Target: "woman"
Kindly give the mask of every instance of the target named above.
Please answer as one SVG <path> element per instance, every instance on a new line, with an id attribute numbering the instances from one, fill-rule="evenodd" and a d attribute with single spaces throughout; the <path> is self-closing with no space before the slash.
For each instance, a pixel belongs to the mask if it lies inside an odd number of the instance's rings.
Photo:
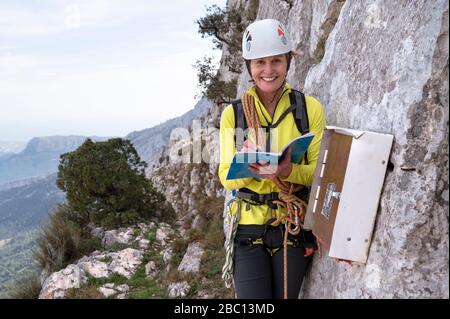
<path id="1" fill-rule="evenodd" d="M 221 182 L 226 189 L 233 190 L 234 199 L 229 207 L 229 215 L 237 220 L 237 226 L 234 233 L 229 232 L 227 253 L 231 267 L 224 266 L 224 270 L 232 271 L 233 279 L 237 298 L 298 298 L 305 271 L 312 258 L 314 238 L 311 233 L 301 229 L 305 207 L 298 190 L 311 185 L 316 164 L 325 123 L 325 116 L 322 106 L 315 98 L 308 96 L 304 97 L 300 92 L 295 93 L 285 81 L 291 60 L 295 55 L 290 41 L 287 36 L 285 27 L 278 21 L 273 19 L 267 19 L 254 22 L 248 26 L 243 35 L 242 49 L 247 68 L 254 82 L 253 86 L 246 91 L 241 100 L 241 104 L 245 117 L 245 121 L 250 133 L 242 146 L 238 145 L 239 137 L 235 136 L 238 120 L 236 103 L 225 108 L 221 116 L 220 137 L 221 162 L 219 168 L 219 175 Z M 289 142 L 302 134 L 295 113 L 295 106 L 289 108 L 293 104 L 298 103 L 299 93 L 306 101 L 307 127 L 314 137 L 301 163 L 291 163 L 288 155 L 275 166 L 262 162 L 252 165 L 250 169 L 261 178 L 226 179 L 231 159 L 237 150 L 246 151 L 259 149 L 278 153 Z M 260 130 L 265 127 L 270 127 L 270 133 Z M 293 96 L 297 96 L 297 102 L 293 103 Z"/>

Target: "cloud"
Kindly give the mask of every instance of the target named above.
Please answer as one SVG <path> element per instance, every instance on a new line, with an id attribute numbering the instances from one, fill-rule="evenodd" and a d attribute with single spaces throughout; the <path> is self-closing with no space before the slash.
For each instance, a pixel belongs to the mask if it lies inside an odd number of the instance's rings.
<path id="1" fill-rule="evenodd" d="M 2 13 L 0 16 L 0 37 L 4 37 L 35 36 L 39 36 L 53 34 L 60 32 L 62 29 L 58 22 L 58 17 L 50 12 L 46 11 L 41 11 L 35 12 L 28 10 L 6 7 L 4 5 L 0 5 L 0 12 Z"/>
<path id="2" fill-rule="evenodd" d="M 16 49 L 16 46 L 12 45 L 0 45 L 0 53 L 5 52 L 10 52 Z"/>
<path id="3" fill-rule="evenodd" d="M 6 134 L 5 129 L 12 123 L 20 123 L 27 122 L 28 127 L 43 125 L 38 123 L 45 123 L 53 128 L 62 126 L 56 123 L 67 123 L 69 128 L 78 127 L 95 133 L 97 123 L 102 123 L 103 129 L 102 134 L 116 135 L 119 130 L 123 135 L 140 128 L 150 127 L 163 121 L 180 115 L 193 107 L 195 102 L 194 95 L 197 80 L 191 66 L 186 64 L 183 60 L 172 60 L 171 63 L 157 61 L 142 66 L 116 66 L 106 65 L 86 74 L 79 74 L 33 81 L 34 80 L 12 82 L 0 81 L 0 87 L 4 88 L 0 94 L 1 107 L 0 130 L 0 137 Z M 122 126 L 117 126 L 120 121 Z"/>
<path id="4" fill-rule="evenodd" d="M 6 69 L 10 69 L 15 70 L 19 68 L 28 68 L 36 66 L 36 62 L 34 58 L 32 56 L 28 55 L 15 55 L 8 53 L 7 54 L 1 55 L 0 56 L 0 70 L 5 71 Z"/>
<path id="5" fill-rule="evenodd" d="M 78 0 L 74 1 L 64 0 L 39 1 L 37 7 L 27 6 L 19 6 L 16 2 L 6 1 L 0 3 L 0 27 L 0 37 L 46 36 L 58 34 L 75 29 L 86 27 L 108 27 L 120 25 L 139 17 L 146 16 L 155 19 L 170 12 L 167 6 L 157 6 L 153 1 L 136 0 L 132 2 L 120 0 Z"/>
<path id="6" fill-rule="evenodd" d="M 43 134 L 88 134 L 117 135 L 152 126 L 182 114 L 193 108 L 198 90 L 196 72 L 193 67 L 194 62 L 206 54 L 211 55 L 211 43 L 197 35 L 194 20 L 202 3 L 198 1 L 171 0 L 170 4 L 156 6 L 154 1 L 84 0 L 44 0 L 23 5 L 16 1 L 2 0 L 0 4 L 0 112 L 0 138 L 24 139 Z"/>

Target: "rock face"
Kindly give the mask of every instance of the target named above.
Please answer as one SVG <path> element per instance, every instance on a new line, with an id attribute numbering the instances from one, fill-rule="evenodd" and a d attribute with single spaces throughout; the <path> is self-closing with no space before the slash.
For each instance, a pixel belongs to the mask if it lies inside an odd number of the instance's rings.
<path id="1" fill-rule="evenodd" d="M 117 243 L 123 244 L 127 244 L 131 239 L 133 234 L 133 231 L 130 227 L 130 229 L 123 231 L 125 230 L 114 230 L 106 231 L 103 236 L 102 243 L 105 247 L 109 247 Z"/>
<path id="2" fill-rule="evenodd" d="M 186 297 L 190 289 L 190 287 L 187 281 L 183 281 L 183 282 L 174 283 L 170 284 L 168 290 L 168 294 L 169 298 L 181 298 Z"/>
<path id="3" fill-rule="evenodd" d="M 117 295 L 116 299 L 123 299 L 126 297 L 126 293 L 130 290 L 129 286 L 125 284 L 121 285 L 116 285 L 112 283 L 108 283 L 99 288 L 98 289 L 99 292 L 103 294 L 106 298 L 116 295 Z"/>
<path id="4" fill-rule="evenodd" d="M 169 225 L 164 223 L 161 223 L 159 228 L 157 229 L 156 234 L 156 240 L 160 241 L 163 245 L 165 245 L 167 240 L 169 239 L 169 237 L 173 232 Z"/>
<path id="5" fill-rule="evenodd" d="M 115 273 L 123 276 L 129 279 L 136 272 L 137 268 L 141 263 L 143 255 L 142 251 L 130 248 L 117 252 L 103 253 L 95 252 L 89 256 L 82 257 L 76 264 L 70 265 L 60 271 L 53 273 L 44 281 L 42 290 L 39 296 L 40 299 L 55 299 L 64 298 L 66 291 L 72 288 L 80 288 L 80 286 L 88 281 L 88 276 L 96 278 L 106 278 Z M 99 291 L 107 297 L 117 292 L 111 287 L 107 286 Z"/>
<path id="6" fill-rule="evenodd" d="M 258 6 L 257 19 L 276 18 L 286 25 L 299 57 L 292 61 L 287 80 L 293 87 L 317 98 L 323 105 L 327 115 L 327 124 L 349 128 L 393 134 L 394 142 L 379 207 L 367 264 L 362 266 L 339 263 L 329 258 L 316 256 L 301 293 L 302 298 L 449 298 L 448 233 L 448 199 L 448 0 L 389 1 L 373 0 L 361 1 L 328 0 L 256 1 L 230 0 L 227 7 L 242 7 L 243 17 L 255 2 Z M 194 227 L 201 230 L 202 224 L 199 214 L 209 218 L 208 212 L 217 210 L 217 200 L 222 200 L 226 195 L 217 178 L 217 162 L 192 163 L 196 155 L 194 139 L 182 141 L 183 150 L 189 150 L 189 164 L 169 161 L 174 144 L 169 144 L 160 157 L 160 161 L 150 177 L 155 185 L 164 192 L 178 214 L 180 224 L 186 228 L 179 233 Z M 244 65 L 239 75 L 227 70 L 224 62 L 232 53 L 224 46 L 220 70 L 222 81 L 238 78 L 237 98 L 249 87 L 249 76 Z M 214 158 L 219 148 L 217 132 L 202 131 L 202 139 L 209 142 L 206 148 L 207 158 Z M 202 121 L 202 127 L 217 127 L 224 105 L 211 107 Z M 189 135 L 196 131 L 194 126 L 189 129 Z M 215 205 L 205 205 L 209 199 Z M 176 295 L 183 295 L 178 287 Z"/>
<path id="7" fill-rule="evenodd" d="M 66 268 L 52 274 L 47 278 L 43 284 L 42 289 L 39 295 L 39 299 L 59 299 L 64 297 L 66 290 L 73 288 L 79 288 L 83 283 L 87 282 L 87 278 L 83 270 L 79 266 L 75 265 L 70 265 L 66 267 Z"/>
<path id="8" fill-rule="evenodd" d="M 199 243 L 195 242 L 189 245 L 187 251 L 184 256 L 178 268 L 178 271 L 189 272 L 198 272 L 200 268 L 200 264 L 203 253 L 204 252 L 202 247 L 201 247 Z"/>
<path id="9" fill-rule="evenodd" d="M 211 107 L 211 103 L 206 99 L 201 99 L 192 110 L 179 117 L 167 121 L 154 127 L 140 131 L 132 132 L 125 137 L 131 141 L 138 152 L 142 160 L 144 160 L 150 165 L 157 161 L 162 149 L 169 143 L 171 131 L 175 128 L 184 127 L 188 127 L 191 123 L 193 119 L 202 117 L 208 113 L 208 109 Z"/>
<path id="10" fill-rule="evenodd" d="M 292 2 L 292 6 L 286 6 L 286 1 L 261 1 L 257 19 L 270 17 L 278 19 L 285 23 L 301 56 L 292 65 L 288 79 L 292 85 L 319 99 L 325 108 L 328 125 L 332 125 L 391 134 L 395 137 L 390 166 L 386 177 L 367 265 L 359 266 L 338 263 L 329 258 L 316 256 L 309 274 L 305 281 L 302 297 L 307 298 L 449 298 L 448 274 L 448 80 L 448 1 L 368 1 L 306 0 Z M 247 86 L 248 76 L 244 73 L 240 79 L 240 92 Z"/>
<path id="11" fill-rule="evenodd" d="M 80 288 L 83 284 L 87 282 L 89 277 L 98 278 L 107 278 L 114 274 L 120 275 L 129 279 L 135 274 L 142 261 L 145 250 L 149 247 L 150 242 L 140 236 L 135 237 L 133 234 L 141 231 L 146 231 L 155 226 L 153 222 L 148 225 L 144 224 L 140 224 L 135 228 L 132 227 L 106 231 L 99 227 L 91 229 L 91 234 L 100 238 L 104 248 L 108 249 L 115 244 L 130 245 L 134 243 L 140 248 L 136 249 L 130 247 L 117 251 L 95 251 L 88 256 L 84 256 L 76 262 L 57 272 L 49 274 L 44 270 L 41 274 L 42 289 L 39 296 L 40 299 L 55 299 L 64 298 L 68 289 L 75 288 Z M 115 287 L 113 283 L 108 283 L 98 289 L 106 297 L 113 295 L 121 298 L 125 297 L 128 289 L 121 286 Z"/>
<path id="12" fill-rule="evenodd" d="M 136 276 L 141 276 L 138 270 L 143 268 L 147 284 L 159 283 L 170 270 L 170 261 L 173 256 L 171 237 L 174 233 L 170 225 L 162 222 L 157 225 L 153 221 L 148 224 L 141 223 L 134 227 L 123 228 L 105 231 L 100 227 L 89 225 L 91 234 L 98 237 L 103 244 L 104 251 L 95 251 L 88 256 L 85 256 L 57 272 L 51 273 L 45 270 L 41 272 L 41 281 L 42 287 L 39 297 L 41 299 L 57 299 L 66 298 L 69 289 L 75 289 L 84 288 L 91 278 L 99 279 L 103 286 L 97 286 L 97 291 L 106 298 L 126 299 L 135 288 Z M 178 271 L 186 277 L 190 277 L 188 273 L 199 273 L 200 265 L 204 250 L 198 242 L 193 242 L 188 247 L 178 267 Z M 167 296 L 173 298 L 186 297 L 190 290 L 189 282 L 173 282 L 163 286 L 167 291 Z M 148 258 L 158 258 L 161 254 L 162 263 L 160 264 Z M 117 275 L 122 276 L 120 285 L 111 281 L 117 280 Z M 154 237 L 154 240 L 149 240 L 144 237 Z M 111 251 L 114 247 L 121 250 Z M 131 288 L 127 283 L 131 284 Z"/>

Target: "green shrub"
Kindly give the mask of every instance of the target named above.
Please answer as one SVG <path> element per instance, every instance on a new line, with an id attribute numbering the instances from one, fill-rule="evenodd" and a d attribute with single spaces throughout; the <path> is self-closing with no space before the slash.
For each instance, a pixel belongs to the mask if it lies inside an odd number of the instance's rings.
<path id="1" fill-rule="evenodd" d="M 211 57 L 206 56 L 201 59 L 197 60 L 194 66 L 197 70 L 198 84 L 200 91 L 199 96 L 205 96 L 211 101 L 217 104 L 226 104 L 230 103 L 235 97 L 237 93 L 237 79 L 233 79 L 227 82 L 220 80 L 220 75 L 217 71 L 217 66 L 214 65 Z"/>
<path id="2" fill-rule="evenodd" d="M 222 49 L 224 44 L 226 45 L 228 50 L 231 54 L 227 55 L 224 60 L 224 63 L 231 72 L 238 74 L 241 72 L 242 61 L 241 54 L 241 47 L 242 35 L 247 24 L 251 22 L 256 18 L 259 1 L 252 0 L 250 4 L 250 8 L 248 12 L 243 12 L 243 7 L 235 8 L 232 7 L 223 9 L 215 5 L 206 8 L 206 15 L 196 21 L 199 27 L 198 32 L 201 34 L 202 38 L 208 37 L 212 37 L 212 41 L 217 49 Z"/>
<path id="3" fill-rule="evenodd" d="M 70 219 L 83 227 L 90 222 L 108 228 L 116 228 L 144 222 L 158 213 L 162 215 L 171 215 L 170 205 L 166 201 L 164 196 L 154 188 L 150 180 L 145 177 L 145 169 L 147 165 L 140 157 L 130 141 L 118 138 L 114 138 L 104 142 L 94 142 L 88 138 L 77 150 L 62 155 L 58 169 L 57 186 L 67 194 L 68 206 L 72 209 Z"/>
<path id="4" fill-rule="evenodd" d="M 314 64 L 316 64 L 320 63 L 324 56 L 325 52 L 325 50 L 326 38 L 320 38 L 317 45 L 316 49 L 314 52 L 313 56 L 313 60 Z"/>
<path id="5" fill-rule="evenodd" d="M 98 289 L 95 285 L 88 285 L 78 288 L 76 288 L 68 289 L 65 294 L 65 299 L 106 299 L 106 298 Z"/>
<path id="6" fill-rule="evenodd" d="M 40 281 L 37 274 L 33 274 L 28 277 L 20 281 L 14 289 L 10 292 L 10 298 L 15 299 L 38 299 L 40 291 L 42 289 Z"/>
<path id="7" fill-rule="evenodd" d="M 97 278 L 88 275 L 88 280 L 87 285 L 98 287 L 100 287 L 108 283 L 113 283 L 117 285 L 121 285 L 127 283 L 128 279 L 120 274 L 114 273 L 109 276 L 110 277 L 105 277 Z"/>
<path id="8" fill-rule="evenodd" d="M 81 240 L 81 230 L 78 225 L 67 218 L 67 207 L 63 205 L 58 205 L 54 212 L 50 214 L 48 222 L 40 229 L 37 240 L 37 245 L 34 252 L 36 258 L 41 267 L 46 269 L 51 272 L 58 271 L 66 266 L 79 257 L 79 250 L 78 250 Z"/>
<path id="9" fill-rule="evenodd" d="M 152 228 L 154 229 L 149 230 L 144 236 L 145 239 L 149 240 L 152 244 L 156 242 L 156 228 Z"/>
<path id="10" fill-rule="evenodd" d="M 65 205 L 58 205 L 50 215 L 47 223 L 42 226 L 38 234 L 37 244 L 33 251 L 33 253 L 40 266 L 48 271 L 53 272 L 58 271 L 79 258 L 90 253 L 95 250 L 101 247 L 100 239 L 91 236 L 87 230 L 82 228 L 68 217 L 71 213 L 71 209 Z"/>

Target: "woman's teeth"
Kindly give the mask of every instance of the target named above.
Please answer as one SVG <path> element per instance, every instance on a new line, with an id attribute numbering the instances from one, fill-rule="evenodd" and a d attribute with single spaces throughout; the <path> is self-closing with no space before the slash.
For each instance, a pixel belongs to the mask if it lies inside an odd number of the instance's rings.
<path id="1" fill-rule="evenodd" d="M 276 79 L 276 77 L 262 77 L 263 80 L 269 82 L 270 82 Z"/>

